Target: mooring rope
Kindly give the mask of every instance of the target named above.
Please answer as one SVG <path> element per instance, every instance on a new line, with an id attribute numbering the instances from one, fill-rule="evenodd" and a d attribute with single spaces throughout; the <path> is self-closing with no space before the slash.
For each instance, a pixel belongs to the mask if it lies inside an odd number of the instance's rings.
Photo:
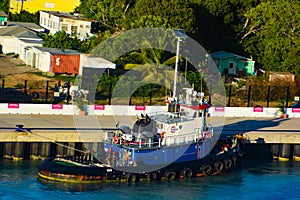
<path id="1" fill-rule="evenodd" d="M 66 148 L 69 149 L 79 152 L 83 153 L 87 153 L 86 152 L 75 148 L 76 147 L 71 147 L 60 143 L 50 138 L 40 135 L 36 133 L 33 133 L 29 131 L 25 130 L 22 130 L 28 134 L 32 134 L 39 137 L 46 139 L 55 144 Z"/>

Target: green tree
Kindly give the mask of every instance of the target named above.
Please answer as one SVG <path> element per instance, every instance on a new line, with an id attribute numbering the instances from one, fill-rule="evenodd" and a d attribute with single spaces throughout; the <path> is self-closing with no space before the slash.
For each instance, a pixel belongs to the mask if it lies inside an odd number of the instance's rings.
<path id="1" fill-rule="evenodd" d="M 171 24 L 168 21 L 168 19 L 160 17 L 161 16 L 151 15 L 145 15 L 130 23 L 130 28 L 134 28 L 151 27 L 158 27 L 167 28 L 171 28 Z"/>
<path id="2" fill-rule="evenodd" d="M 278 0 L 259 4 L 257 7 L 251 9 L 245 15 L 247 19 L 244 26 L 243 42 L 246 51 L 253 55 L 257 61 L 263 65 L 265 69 L 275 71 L 287 71 L 295 73 L 300 73 L 300 59 L 299 61 L 300 53 L 299 49 L 300 43 L 300 5 L 298 1 L 294 0 Z"/>
<path id="3" fill-rule="evenodd" d="M 8 14 L 9 10 L 10 1 L 8 0 L 1 0 L 0 3 L 0 10 L 2 10 Z"/>
<path id="4" fill-rule="evenodd" d="M 193 0 L 195 6 L 196 25 L 199 31 L 195 36 L 200 43 L 209 51 L 214 51 L 225 50 L 238 53 L 239 54 L 244 54 L 244 51 L 240 43 L 240 39 L 239 34 L 243 28 L 243 25 L 246 19 L 243 14 L 248 10 L 249 10 L 263 0 L 200 0 Z"/>
<path id="5" fill-rule="evenodd" d="M 78 48 L 78 46 L 79 42 L 77 38 L 71 38 L 69 34 L 68 34 L 64 31 L 60 31 L 52 35 L 46 35 L 44 38 L 43 46 L 46 47 L 64 49 L 74 49 Z"/>
<path id="6" fill-rule="evenodd" d="M 122 30 L 123 26 L 123 22 L 126 18 L 126 15 L 129 9 L 132 5 L 134 2 L 134 0 L 81 0 L 81 4 L 80 5 L 76 10 L 85 15 L 87 18 L 95 20 L 99 22 L 104 26 L 109 29 L 114 29 L 112 30 L 118 31 Z"/>
<path id="7" fill-rule="evenodd" d="M 153 26 L 157 26 L 162 27 L 161 25 L 167 23 L 173 28 L 177 28 L 184 29 L 188 33 L 192 33 L 196 31 L 195 27 L 195 23 L 194 10 L 190 0 L 155 0 L 157 1 L 149 0 L 138 0 L 134 5 L 132 9 L 131 8 L 127 19 L 127 23 L 131 24 L 132 21 L 139 20 L 145 20 L 144 16 L 148 16 L 147 23 Z M 159 20 L 165 21 L 163 23 L 154 23 Z M 152 19 L 148 17 L 153 15 Z M 151 23 L 149 22 L 154 21 Z"/>
<path id="8" fill-rule="evenodd" d="M 21 13 L 12 14 L 12 12 L 9 16 L 9 20 L 11 21 L 22 22 L 30 22 L 38 24 L 39 22 L 39 14 L 38 12 L 34 13 L 30 13 L 27 11 L 26 10 L 22 10 L 22 11 L 19 12 Z"/>

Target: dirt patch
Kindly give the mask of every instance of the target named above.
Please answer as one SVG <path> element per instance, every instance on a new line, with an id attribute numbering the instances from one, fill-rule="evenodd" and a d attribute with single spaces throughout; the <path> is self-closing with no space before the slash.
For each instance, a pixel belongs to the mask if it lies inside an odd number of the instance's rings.
<path id="1" fill-rule="evenodd" d="M 56 79 L 51 79 L 44 77 L 42 77 L 32 73 L 33 72 L 38 72 L 40 71 L 36 69 L 29 66 L 26 66 L 22 60 L 14 58 L 4 55 L 0 55 L 0 78 L 5 80 L 5 87 L 14 87 L 19 84 L 23 84 L 26 79 L 28 82 L 52 80 L 52 81 L 56 81 Z"/>

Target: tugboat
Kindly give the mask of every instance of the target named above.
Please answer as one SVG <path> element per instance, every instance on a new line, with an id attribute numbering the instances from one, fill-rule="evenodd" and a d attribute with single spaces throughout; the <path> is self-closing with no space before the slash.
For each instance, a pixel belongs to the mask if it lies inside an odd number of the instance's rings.
<path id="1" fill-rule="evenodd" d="M 202 92 L 198 93 L 189 87 L 185 89 L 186 94 L 184 100 L 171 97 L 166 100 L 167 108 L 167 113 L 150 113 L 146 115 L 141 115 L 134 124 L 132 128 L 125 126 L 120 126 L 118 129 L 106 131 L 106 138 L 101 145 L 102 147 L 102 152 L 91 152 L 80 155 L 50 158 L 46 159 L 38 169 L 38 176 L 45 179 L 60 181 L 82 183 L 116 181 L 121 181 L 134 182 L 144 180 L 163 180 L 186 179 L 217 174 L 234 169 L 240 166 L 240 162 L 243 152 L 243 137 L 241 134 L 227 138 L 219 138 L 220 135 L 214 134 L 213 127 L 206 122 L 209 105 L 205 99 Z"/>

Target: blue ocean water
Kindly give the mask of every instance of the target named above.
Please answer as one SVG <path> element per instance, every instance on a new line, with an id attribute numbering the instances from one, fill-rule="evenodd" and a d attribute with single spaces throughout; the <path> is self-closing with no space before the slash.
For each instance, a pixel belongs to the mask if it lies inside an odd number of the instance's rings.
<path id="1" fill-rule="evenodd" d="M 219 200 L 248 199 L 266 200 L 281 199 L 300 199 L 300 162 L 278 162 L 262 163 L 250 162 L 250 164 L 244 164 L 243 168 L 232 172 L 215 176 L 196 178 L 189 180 L 159 181 L 155 182 L 142 182 L 134 184 L 122 183 L 82 184 L 75 184 L 61 183 L 42 180 L 37 177 L 37 166 L 41 164 L 41 161 L 24 161 L 18 162 L 5 160 L 0 162 L 0 199 L 34 199 L 38 200 L 45 199 L 62 199 L 66 200 L 85 199 L 89 200 L 100 199 L 104 200 L 108 199 L 119 200 L 136 200 L 143 199 L 148 200 L 189 199 L 208 199 Z"/>

